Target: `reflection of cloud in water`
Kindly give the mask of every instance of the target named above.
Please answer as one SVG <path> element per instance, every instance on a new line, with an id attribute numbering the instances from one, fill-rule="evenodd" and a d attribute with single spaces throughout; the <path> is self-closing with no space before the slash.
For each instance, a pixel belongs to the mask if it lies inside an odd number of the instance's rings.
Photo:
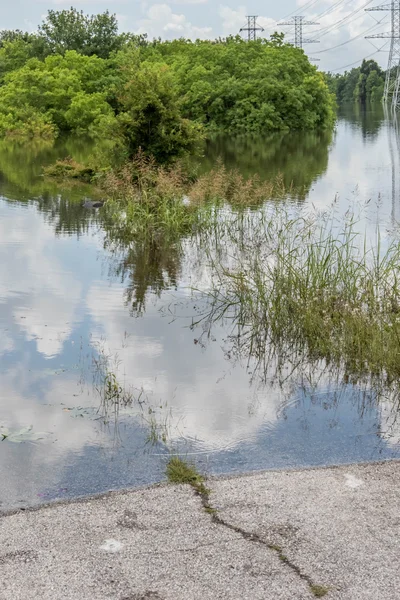
<path id="1" fill-rule="evenodd" d="M 265 422 L 275 423 L 282 400 L 281 393 L 272 389 L 263 394 L 264 400 L 259 410 L 253 411 L 252 406 L 258 402 L 249 388 L 248 375 L 245 368 L 238 365 L 234 368 L 222 360 L 222 351 L 219 343 L 210 343 L 205 353 L 193 341 L 195 336 L 186 326 L 188 321 L 177 320 L 171 324 L 167 318 L 162 318 L 155 308 L 149 307 L 144 318 L 133 321 L 134 326 L 126 345 L 122 348 L 127 326 L 126 314 L 121 305 L 122 288 L 103 285 L 94 285 L 87 296 L 88 311 L 96 324 L 94 339 L 102 343 L 106 353 L 117 356 L 119 376 L 127 386 L 144 387 L 149 393 L 149 400 L 157 407 L 165 403 L 170 411 L 169 430 L 172 440 L 183 435 L 187 438 L 196 439 L 209 449 L 226 448 L 255 437 Z M 221 379 L 225 367 L 226 373 Z"/>
<path id="2" fill-rule="evenodd" d="M 14 348 L 14 343 L 12 339 L 9 334 L 6 331 L 2 330 L 4 331 L 0 331 L 0 356 L 7 353 L 12 351 Z"/>
<path id="3" fill-rule="evenodd" d="M 380 421 L 381 421 L 380 430 L 380 436 L 386 441 L 389 446 L 400 449 L 400 410 L 398 406 L 398 401 L 393 400 L 393 401 L 388 400 L 386 401 L 381 401 L 379 405 Z"/>
<path id="4" fill-rule="evenodd" d="M 71 270 L 65 270 L 60 259 L 56 257 L 55 250 L 62 255 L 64 245 L 67 250 L 68 239 L 64 240 L 55 238 L 53 228 L 45 223 L 42 216 L 31 206 L 22 208 L 17 205 L 3 205 L 0 226 L 0 249 L 3 258 L 0 264 L 0 301 L 4 303 L 13 299 L 16 305 L 13 314 L 15 323 L 25 335 L 28 341 L 36 340 L 38 352 L 49 358 L 59 354 L 65 341 L 71 334 L 73 322 L 81 296 L 82 286 L 78 279 Z"/>
<path id="5" fill-rule="evenodd" d="M 0 469 L 0 476 L 3 483 L 2 498 L 20 498 L 35 502 L 39 493 L 49 486 L 53 487 L 57 485 L 57 480 L 62 478 L 64 468 L 86 449 L 88 444 L 100 443 L 108 445 L 107 436 L 100 434 L 97 424 L 88 419 L 72 419 L 63 409 L 62 404 L 71 405 L 77 390 L 76 373 L 61 375 L 46 376 L 39 372 L 35 373 L 29 372 L 23 363 L 1 376 L 0 407 L 0 422 L 8 427 L 10 431 L 18 431 L 27 426 L 32 426 L 32 431 L 48 434 L 43 440 L 34 444 L 17 444 L 5 441 L 1 444 Z"/>

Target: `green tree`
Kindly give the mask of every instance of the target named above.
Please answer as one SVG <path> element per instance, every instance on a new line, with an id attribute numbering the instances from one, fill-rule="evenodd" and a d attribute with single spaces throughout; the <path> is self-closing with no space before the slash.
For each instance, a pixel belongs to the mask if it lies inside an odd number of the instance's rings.
<path id="1" fill-rule="evenodd" d="M 384 80 L 381 73 L 380 75 L 376 70 L 372 70 L 369 74 L 366 81 L 366 91 L 367 97 L 370 101 L 374 103 L 379 102 L 382 100 L 384 88 Z"/>
<path id="2" fill-rule="evenodd" d="M 159 40 L 148 41 L 146 36 L 118 36 L 116 17 L 107 12 L 89 16 L 72 8 L 67 10 L 49 12 L 37 35 L 5 31 L 0 41 L 0 135 L 22 135 L 25 129 L 28 136 L 50 136 L 62 131 L 87 132 L 109 138 L 130 156 L 139 149 L 163 162 L 193 148 L 202 137 L 202 131 L 260 135 L 273 131 L 329 129 L 333 125 L 335 103 L 326 79 L 309 61 L 303 51 L 285 43 L 281 34 L 275 34 L 270 41 L 260 40 L 247 43 L 239 35 L 213 41 L 192 41 L 183 39 L 166 42 Z M 378 96 L 379 83 L 372 75 L 372 65 L 367 61 L 363 75 L 369 96 Z M 343 94 L 354 94 L 356 83 L 348 88 L 343 85 Z M 335 79 L 334 84 L 338 90 L 341 83 Z M 359 69 L 354 78 L 358 81 Z"/>
<path id="3" fill-rule="evenodd" d="M 139 148 L 146 153 L 155 156 L 159 161 L 163 162 L 180 155 L 183 151 L 192 149 L 201 140 L 200 128 L 182 116 L 177 87 L 171 69 L 163 63 L 140 62 L 140 57 L 138 52 L 134 50 L 120 57 L 120 67 L 123 77 L 118 94 L 118 113 L 117 120 L 119 125 L 118 134 L 122 136 L 130 155 L 134 155 Z"/>
<path id="4" fill-rule="evenodd" d="M 336 94 L 336 97 L 339 104 L 352 102 L 356 101 L 364 105 L 369 102 L 379 102 L 382 98 L 385 79 L 385 74 L 379 66 L 374 60 L 364 60 L 360 66 L 342 74 L 333 74 L 329 73 L 325 74 L 328 85 L 331 91 Z"/>
<path id="5" fill-rule="evenodd" d="M 50 9 L 46 18 L 39 28 L 39 33 L 46 41 L 54 54 L 63 53 L 71 49 L 86 55 L 96 55 L 102 58 L 108 58 L 111 53 L 121 48 L 125 37 L 118 34 L 118 23 L 115 15 L 108 12 L 89 16 L 71 7 L 69 10 L 55 11 Z"/>
<path id="6" fill-rule="evenodd" d="M 238 36 L 224 40 L 191 42 L 184 39 L 161 43 L 156 41 L 142 50 L 143 56 L 154 62 L 165 61 L 175 74 L 182 101 L 183 114 L 188 118 L 204 124 L 207 128 L 232 133 L 261 133 L 266 131 L 288 129 L 303 129 L 330 126 L 333 121 L 334 102 L 322 74 L 317 71 L 302 51 L 282 42 L 279 36 L 271 42 L 263 40 L 247 43 Z"/>
<path id="7" fill-rule="evenodd" d="M 18 31 L 16 36 L 8 35 L 13 32 L 1 32 L 7 34 L 0 42 L 0 83 L 4 81 L 4 75 L 21 67 L 31 58 L 36 58 L 43 60 L 51 52 L 42 36 L 26 34 Z"/>
<path id="8" fill-rule="evenodd" d="M 24 127 L 25 114 L 35 124 L 34 128 L 30 127 L 26 134 L 31 138 L 33 130 L 38 136 L 42 124 L 45 137 L 60 130 L 81 130 L 97 124 L 102 116 L 111 117 L 113 113 L 106 100 L 105 88 L 107 80 L 106 75 L 108 67 L 105 61 L 95 56 L 83 56 L 74 51 L 69 51 L 64 55 L 48 56 L 45 60 L 31 59 L 21 68 L 11 72 L 5 76 L 5 83 L 0 89 L 0 130 L 3 134 L 11 134 L 15 128 L 20 134 Z M 79 108 L 82 112 L 78 118 Z"/>

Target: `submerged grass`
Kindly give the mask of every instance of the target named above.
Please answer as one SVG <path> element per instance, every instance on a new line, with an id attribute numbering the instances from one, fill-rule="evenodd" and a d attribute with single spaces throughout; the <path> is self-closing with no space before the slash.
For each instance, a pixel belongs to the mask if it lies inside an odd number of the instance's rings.
<path id="1" fill-rule="evenodd" d="M 281 197 L 286 193 L 282 179 L 278 178 L 275 182 L 263 182 L 257 177 L 245 180 L 237 171 L 227 171 L 221 163 L 212 171 L 198 177 L 189 173 L 184 166 L 178 163 L 171 167 L 159 166 L 151 159 L 139 154 L 135 159 L 117 171 L 110 171 L 102 176 L 100 183 L 108 200 L 106 208 L 114 228 L 120 231 L 124 238 L 137 234 L 150 233 L 157 231 L 166 231 L 172 236 L 189 234 L 209 228 L 217 220 L 218 208 L 227 203 L 236 206 L 257 205 L 273 197 Z"/>
<path id="2" fill-rule="evenodd" d="M 348 216 L 340 225 L 331 217 L 293 217 L 286 211 L 277 208 L 251 219 L 251 228 L 242 221 L 230 228 L 225 225 L 220 242 L 229 248 L 229 260 L 220 263 L 213 258 L 214 275 L 212 296 L 212 320 L 224 317 L 233 319 L 241 346 L 261 364 L 273 355 L 281 364 L 289 357 L 297 356 L 299 360 L 314 363 L 321 361 L 341 369 L 349 380 L 372 377 L 389 384 L 400 380 L 400 243 L 398 238 L 383 242 L 379 230 L 373 245 L 358 233 L 356 220 Z"/>
<path id="3" fill-rule="evenodd" d="M 54 164 L 44 168 L 43 172 L 45 176 L 60 179 L 75 179 L 87 182 L 91 181 L 95 173 L 93 168 L 81 164 L 70 157 L 65 158 L 67 159 L 57 161 Z"/>
<path id="4" fill-rule="evenodd" d="M 59 161 L 43 170 L 46 176 L 90 180 L 100 189 L 106 200 L 105 214 L 113 228 L 120 232 L 120 237 L 126 239 L 130 236 L 162 230 L 167 231 L 172 235 L 191 233 L 195 230 L 200 230 L 209 225 L 216 213 L 215 207 L 227 203 L 236 207 L 258 205 L 272 198 L 285 197 L 287 193 L 281 176 L 272 181 L 263 181 L 257 176 L 245 179 L 237 170 L 228 171 L 220 161 L 214 170 L 199 176 L 185 165 L 178 162 L 169 166 L 160 166 L 151 158 L 139 152 L 136 157 L 119 168 L 102 170 L 96 174 L 92 167 L 86 167 L 69 158 Z"/>

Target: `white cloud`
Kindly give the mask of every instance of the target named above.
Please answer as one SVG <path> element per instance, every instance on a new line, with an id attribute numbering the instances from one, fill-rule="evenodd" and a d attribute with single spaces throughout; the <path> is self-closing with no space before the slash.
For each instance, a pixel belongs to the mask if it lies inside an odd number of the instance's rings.
<path id="1" fill-rule="evenodd" d="M 163 39 L 170 39 L 182 37 L 193 39 L 205 39 L 211 37 L 212 31 L 212 27 L 196 27 L 187 19 L 185 15 L 174 13 L 170 6 L 166 4 L 154 4 L 147 10 L 146 17 L 139 22 L 139 26 L 135 33 L 140 34 L 148 34 L 149 38 L 155 38 L 160 37 Z"/>
<path id="2" fill-rule="evenodd" d="M 240 6 L 234 9 L 226 5 L 220 5 L 219 10 L 219 15 L 222 21 L 222 30 L 224 35 L 234 34 L 239 32 L 240 28 L 244 26 L 246 22 L 247 8 L 244 6 Z"/>
<path id="3" fill-rule="evenodd" d="M 172 0 L 172 4 L 185 5 L 192 5 L 205 4 L 209 2 L 209 0 Z"/>

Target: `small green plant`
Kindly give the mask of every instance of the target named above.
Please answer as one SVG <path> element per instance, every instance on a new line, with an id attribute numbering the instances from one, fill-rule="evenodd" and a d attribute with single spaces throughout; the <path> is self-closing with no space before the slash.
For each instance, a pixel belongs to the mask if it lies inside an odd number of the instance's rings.
<path id="1" fill-rule="evenodd" d="M 210 506 L 205 506 L 204 509 L 207 514 L 212 515 L 216 515 L 218 513 L 217 509 L 214 508 Z"/>
<path id="2" fill-rule="evenodd" d="M 209 492 L 204 483 L 205 479 L 197 470 L 195 466 L 186 462 L 179 457 L 175 456 L 176 457 L 171 457 L 167 465 L 166 473 L 169 482 L 176 484 L 187 484 L 193 487 L 197 493 L 203 496 L 208 496 Z"/>
<path id="3" fill-rule="evenodd" d="M 315 597 L 320 598 L 321 598 L 325 596 L 329 593 L 329 589 L 323 586 L 319 585 L 311 585 L 310 588 L 311 591 Z"/>
<path id="4" fill-rule="evenodd" d="M 142 418 L 143 420 L 148 427 L 148 431 L 147 442 L 153 446 L 154 446 L 160 443 L 166 445 L 168 441 L 169 437 L 169 413 L 162 419 L 157 417 L 157 413 L 152 407 L 148 407 L 147 412 L 147 416 L 143 411 Z M 160 410 L 167 407 L 166 403 L 164 406 L 160 405 Z"/>
<path id="5" fill-rule="evenodd" d="M 95 173 L 93 169 L 90 167 L 80 164 L 71 158 L 69 157 L 63 160 L 59 160 L 54 164 L 43 169 L 44 176 L 60 179 L 76 179 L 89 182 L 93 179 Z"/>

